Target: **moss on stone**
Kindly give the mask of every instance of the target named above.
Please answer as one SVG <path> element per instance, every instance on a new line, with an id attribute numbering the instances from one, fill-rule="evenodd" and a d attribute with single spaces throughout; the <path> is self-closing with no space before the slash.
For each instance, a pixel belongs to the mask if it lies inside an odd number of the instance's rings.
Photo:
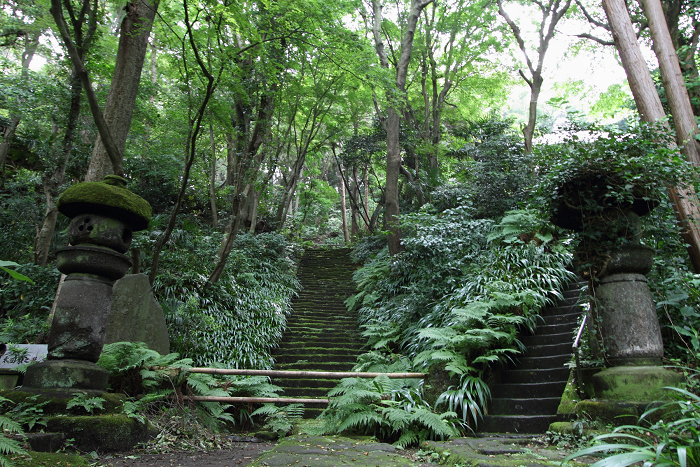
<path id="1" fill-rule="evenodd" d="M 637 407 L 637 404 L 629 402 L 607 400 L 601 401 L 585 400 L 576 404 L 576 413 L 579 419 L 592 421 L 600 425 L 611 425 L 618 426 L 628 424 L 633 424 L 637 422 L 640 414 Z"/>
<path id="2" fill-rule="evenodd" d="M 663 388 L 671 386 L 679 387 L 684 378 L 678 373 L 660 366 L 620 366 L 609 368 L 594 375 L 593 380 L 597 399 L 626 401 L 649 402 L 669 399 L 671 393 Z"/>
<path id="3" fill-rule="evenodd" d="M 88 460 L 76 454 L 60 453 L 49 453 L 30 451 L 25 454 L 11 456 L 14 467 L 39 467 L 60 466 L 83 467 L 88 467 L 92 465 Z"/>
<path id="4" fill-rule="evenodd" d="M 88 452 L 93 450 L 103 452 L 126 451 L 132 449 L 136 444 L 147 440 L 149 433 L 148 424 L 144 424 L 125 415 L 106 415 L 104 416 L 82 416 L 52 417 L 47 420 L 46 431 L 60 432 L 65 433 L 67 438 L 72 438 L 77 448 Z"/>
<path id="5" fill-rule="evenodd" d="M 572 369 L 570 372 L 568 380 L 557 411 L 557 416 L 568 417 L 575 415 L 575 410 L 576 404 L 580 399 L 577 393 L 575 384 L 574 383 L 574 373 Z"/>
<path id="6" fill-rule="evenodd" d="M 74 396 L 71 394 L 54 395 L 42 394 L 38 394 L 22 391 L 0 391 L 0 396 L 8 399 L 17 404 L 34 404 L 47 403 L 42 407 L 44 415 L 67 414 L 76 414 L 85 413 L 83 409 L 79 408 L 75 408 L 70 410 L 65 409 L 68 403 Z M 103 404 L 104 409 L 100 413 L 107 414 L 121 413 L 124 401 L 127 397 L 122 394 L 104 393 L 99 396 L 106 400 Z"/>
<path id="7" fill-rule="evenodd" d="M 116 218 L 125 222 L 135 231 L 146 229 L 150 221 L 152 213 L 150 204 L 142 198 L 123 187 L 112 184 L 108 182 L 89 182 L 79 183 L 68 188 L 60 197 L 57 204 L 58 210 L 65 215 L 71 218 L 84 213 L 99 214 Z"/>
<path id="8" fill-rule="evenodd" d="M 587 436 L 591 435 L 595 433 L 595 431 L 590 429 L 585 429 L 581 430 L 578 426 L 575 426 L 574 422 L 555 422 L 550 425 L 548 431 L 565 435 L 568 435 L 576 437 L 582 436 Z"/>

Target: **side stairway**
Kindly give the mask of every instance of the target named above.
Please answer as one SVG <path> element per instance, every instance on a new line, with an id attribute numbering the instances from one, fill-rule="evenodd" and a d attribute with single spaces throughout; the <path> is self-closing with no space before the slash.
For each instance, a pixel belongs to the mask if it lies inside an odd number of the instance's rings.
<path id="1" fill-rule="evenodd" d="M 526 347 L 526 352 L 514 366 L 501 372 L 501 382 L 492 388 L 492 399 L 489 405 L 488 413 L 479 425 L 479 431 L 486 433 L 524 433 L 533 434 L 546 432 L 551 423 L 557 421 L 556 413 L 567 382 L 570 370 L 564 365 L 571 360 L 573 339 L 573 334 L 582 311 L 577 302 L 583 283 L 572 283 L 564 293 L 564 301 L 555 306 L 546 308 L 542 313 L 544 325 L 540 324 L 533 335 L 521 337 L 521 341 Z"/>
<path id="2" fill-rule="evenodd" d="M 358 330 L 357 313 L 349 313 L 343 302 L 355 292 L 349 248 L 330 249 L 306 250 L 301 260 L 298 276 L 303 287 L 299 295 L 292 303 L 292 312 L 280 345 L 274 353 L 276 370 L 321 371 L 351 371 L 365 341 Z M 325 398 L 329 390 L 337 386 L 338 380 L 314 377 L 274 378 L 273 383 L 283 388 L 283 397 L 311 398 Z M 325 406 L 305 406 L 305 418 L 314 418 Z"/>

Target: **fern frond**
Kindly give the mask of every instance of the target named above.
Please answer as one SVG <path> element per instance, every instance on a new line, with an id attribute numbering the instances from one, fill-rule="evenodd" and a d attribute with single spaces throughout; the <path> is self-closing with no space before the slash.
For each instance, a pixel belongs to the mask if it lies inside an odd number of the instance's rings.
<path id="1" fill-rule="evenodd" d="M 370 409 L 365 408 L 362 412 L 353 413 L 347 416 L 343 422 L 337 428 L 338 432 L 342 432 L 351 428 L 361 427 L 366 428 L 370 428 L 376 425 L 381 426 L 383 423 L 383 419 L 381 415 Z"/>

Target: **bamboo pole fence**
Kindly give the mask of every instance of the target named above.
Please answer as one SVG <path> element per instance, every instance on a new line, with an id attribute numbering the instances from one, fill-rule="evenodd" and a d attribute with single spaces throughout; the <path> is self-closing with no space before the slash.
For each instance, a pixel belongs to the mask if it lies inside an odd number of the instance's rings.
<path id="1" fill-rule="evenodd" d="M 392 379 L 424 379 L 429 375 L 421 373 L 387 373 L 365 372 L 334 372 L 312 371 L 272 370 L 232 369 L 193 367 L 194 368 L 177 369 L 176 370 L 194 373 L 226 375 L 260 376 L 296 378 L 302 377 L 309 378 L 375 378 L 382 375 Z M 184 396 L 183 399 L 192 401 L 233 403 L 237 402 L 250 403 L 280 403 L 325 404 L 329 404 L 329 399 L 313 398 L 286 398 L 252 397 L 198 396 Z M 151 367 L 151 369 L 176 369 L 167 367 Z"/>

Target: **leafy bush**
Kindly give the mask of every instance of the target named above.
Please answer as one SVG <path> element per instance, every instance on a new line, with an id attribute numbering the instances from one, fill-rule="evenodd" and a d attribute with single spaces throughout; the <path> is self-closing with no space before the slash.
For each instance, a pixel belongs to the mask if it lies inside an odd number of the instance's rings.
<path id="1" fill-rule="evenodd" d="M 245 377 L 216 375 L 188 372 L 192 365 L 192 359 L 181 359 L 177 352 L 163 356 L 147 348 L 144 343 L 117 342 L 105 346 L 97 364 L 110 371 L 110 385 L 113 390 L 125 393 L 131 397 L 125 404 L 124 411 L 130 416 L 143 422 L 147 419 L 145 414 L 151 413 L 156 419 L 158 413 L 178 407 L 183 410 L 186 406 L 184 396 L 235 396 L 276 397 L 281 388 L 270 384 L 267 377 Z M 246 425 L 252 422 L 252 416 L 247 407 L 235 407 L 230 404 L 204 401 L 189 404 L 197 414 L 197 423 L 202 424 L 210 429 L 218 429 L 225 424 L 233 425 L 237 424 Z M 211 364 L 215 367 L 223 367 L 218 364 Z"/>
<path id="2" fill-rule="evenodd" d="M 220 239 L 217 235 L 197 235 L 200 227 L 190 225 L 177 231 L 162 264 L 162 272 L 156 278 L 153 291 L 162 304 L 169 329 L 172 349 L 194 361 L 197 365 L 204 366 L 216 361 L 232 367 L 265 369 L 272 367 L 271 349 L 280 339 L 285 326 L 291 300 L 300 286 L 296 278 L 295 249 L 279 234 L 242 234 L 237 237 L 221 280 L 215 284 L 208 283 L 208 266 L 213 266 Z M 209 263 L 205 258 L 213 258 Z"/>
<path id="3" fill-rule="evenodd" d="M 24 454 L 25 452 L 20 443 L 13 439 L 8 438 L 4 433 L 13 434 L 22 434 L 22 429 L 21 424 L 4 415 L 0 415 L 0 467 L 11 467 L 12 464 L 6 456 L 11 455 Z M 0 396 L 0 406 L 10 401 L 9 400 Z"/>
<path id="4" fill-rule="evenodd" d="M 461 142 L 453 145 L 452 155 L 462 162 L 457 175 L 462 183 L 453 182 L 432 195 L 440 210 L 467 205 L 471 206 L 471 214 L 476 218 L 496 218 L 515 208 L 527 198 L 526 188 L 531 184 L 531 158 L 525 154 L 521 136 L 515 129 L 513 121 L 494 116 L 490 116 L 480 120 L 461 123 L 450 129 L 450 134 Z"/>
<path id="5" fill-rule="evenodd" d="M 423 211 L 402 217 L 405 252 L 390 258 L 384 249 L 353 275 L 359 292 L 345 302 L 349 308 L 358 310 L 374 361 L 380 360 L 377 353 L 383 353 L 386 361 L 397 360 L 391 354 L 402 354 L 411 358 L 409 367 L 423 369 L 437 365 L 459 380 L 438 398 L 438 405 L 461 414 L 461 422 L 474 429 L 490 396 L 484 380 L 492 366 L 508 360 L 522 349 L 517 337 L 521 327 L 536 328 L 539 310 L 561 297 L 560 291 L 577 276 L 567 269 L 572 258 L 565 243 L 559 240 L 560 232 L 531 211 L 511 211 L 498 222 L 470 217 L 469 209 L 458 207 L 437 213 L 430 206 Z"/>
<path id="6" fill-rule="evenodd" d="M 588 455 L 604 456 L 603 460 L 593 463 L 593 467 L 624 466 L 640 463 L 644 465 L 661 465 L 696 466 L 700 465 L 700 397 L 684 389 L 668 387 L 673 400 L 647 410 L 640 418 L 637 425 L 627 425 L 618 427 L 612 432 L 595 437 L 590 447 L 580 450 L 568 457 L 565 461 Z"/>
<path id="7" fill-rule="evenodd" d="M 630 210 L 641 215 L 658 204 L 659 200 L 666 199 L 666 188 L 692 183 L 696 172 L 680 155 L 677 149 L 672 149 L 674 137 L 659 125 L 640 124 L 621 132 L 617 127 L 574 126 L 563 133 L 561 143 L 543 146 L 535 154 L 540 172 L 535 188 L 536 198 L 544 212 L 556 219 L 558 224 L 578 231 L 579 244 L 576 250 L 580 267 L 596 275 L 605 269 L 603 262 L 610 250 L 637 239 L 640 227 L 627 223 L 614 222 L 623 210 Z M 614 232 L 609 228 L 612 224 L 620 227 Z M 582 133 L 588 135 L 583 140 Z"/>
<path id="8" fill-rule="evenodd" d="M 55 296 L 60 274 L 55 268 L 50 266 L 42 267 L 29 264 L 25 264 L 12 268 L 15 272 L 31 278 L 32 282 L 14 280 L 8 275 L 0 274 L 0 320 L 2 324 L 0 328 L 0 342 L 33 343 L 39 336 L 48 332 L 48 326 L 47 319 Z"/>
<path id="9" fill-rule="evenodd" d="M 325 428 L 327 432 L 338 433 L 348 430 L 356 430 L 364 434 L 370 434 L 380 440 L 390 442 L 401 448 L 417 444 L 428 439 L 443 439 L 460 435 L 454 413 L 448 412 L 440 414 L 434 413 L 423 400 L 419 390 L 423 380 L 410 380 L 390 379 L 382 375 L 371 380 L 356 378 L 343 379 L 340 384 L 328 394 L 334 398 L 320 417 L 325 420 Z"/>

